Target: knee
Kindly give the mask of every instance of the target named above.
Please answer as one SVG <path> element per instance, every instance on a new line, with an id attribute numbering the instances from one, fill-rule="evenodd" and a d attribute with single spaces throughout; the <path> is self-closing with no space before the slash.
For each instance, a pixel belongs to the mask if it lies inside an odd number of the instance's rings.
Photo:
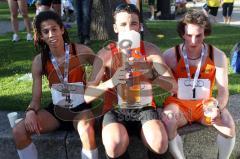
<path id="1" fill-rule="evenodd" d="M 28 135 L 28 134 L 22 124 L 21 126 L 19 125 L 18 125 L 16 126 L 12 129 L 13 138 L 16 143 L 21 143 L 25 141 L 26 139 L 27 141 Z"/>
<path id="2" fill-rule="evenodd" d="M 107 155 L 113 158 L 117 156 L 118 154 L 118 150 L 120 146 L 120 142 L 118 143 L 111 141 L 107 140 L 109 141 L 104 141 L 104 145 Z"/>
<path id="3" fill-rule="evenodd" d="M 103 144 L 105 148 L 105 150 L 108 156 L 112 158 L 115 158 L 121 156 L 126 150 L 128 145 L 128 141 L 121 139 L 117 140 L 113 140 L 110 138 L 107 139 L 106 137 L 104 141 L 103 139 Z"/>
<path id="4" fill-rule="evenodd" d="M 105 150 L 108 156 L 112 158 L 115 158 L 120 156 L 127 150 L 123 147 L 123 143 L 121 142 L 105 141 L 104 144 Z"/>
<path id="5" fill-rule="evenodd" d="M 12 12 L 11 15 L 12 20 L 13 19 L 17 19 L 18 15 L 18 12 Z"/>
<path id="6" fill-rule="evenodd" d="M 153 136 L 153 139 L 151 143 L 148 143 L 150 147 L 152 150 L 153 151 L 158 154 L 162 154 L 166 152 L 168 148 L 168 138 L 167 136 L 163 136 L 160 138 L 158 140 L 156 136 Z"/>
<path id="7" fill-rule="evenodd" d="M 164 112 L 162 116 L 162 120 L 165 126 L 168 131 L 172 129 L 177 127 L 177 120 L 174 114 L 175 113 L 170 112 L 172 113 L 166 113 Z"/>
<path id="8" fill-rule="evenodd" d="M 28 18 L 28 13 L 26 12 L 22 12 L 22 16 L 24 19 Z"/>

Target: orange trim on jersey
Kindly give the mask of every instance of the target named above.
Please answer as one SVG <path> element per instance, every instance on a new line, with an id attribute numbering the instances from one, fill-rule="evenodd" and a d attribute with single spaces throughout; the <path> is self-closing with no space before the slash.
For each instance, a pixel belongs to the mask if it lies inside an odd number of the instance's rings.
<path id="1" fill-rule="evenodd" d="M 182 112 L 183 112 L 186 118 L 189 122 L 198 121 L 202 118 L 203 114 L 202 107 L 202 100 L 181 100 L 177 98 L 177 94 L 173 96 L 169 97 L 165 100 L 164 104 L 164 108 L 165 107 L 172 103 L 177 104 Z M 212 50 L 210 44 L 208 48 L 209 52 L 209 56 L 207 57 L 205 62 L 201 67 L 200 72 L 199 79 L 209 79 L 211 83 L 210 90 L 210 98 L 212 95 L 212 91 L 215 83 L 215 79 L 216 69 L 215 65 L 212 59 L 210 58 L 213 54 L 213 48 Z M 178 78 L 188 78 L 184 61 L 185 60 L 181 57 L 178 63 L 176 68 L 173 72 L 175 78 L 178 82 Z M 194 77 L 197 67 L 195 66 L 190 66 L 190 74 L 192 78 Z"/>
<path id="2" fill-rule="evenodd" d="M 84 69 L 81 65 L 79 60 L 74 51 L 74 49 L 71 49 L 70 54 L 69 68 L 68 77 L 68 81 L 69 83 L 80 82 L 86 83 L 85 80 L 85 73 Z M 52 84 L 61 83 L 55 70 L 53 64 L 52 64 L 50 59 L 49 59 L 46 64 L 45 69 L 46 67 L 47 77 L 49 82 L 49 86 L 50 88 Z M 60 70 L 63 75 L 64 69 L 64 64 L 61 64 L 60 66 Z M 73 47 L 75 46 L 73 45 L 72 45 Z"/>
<path id="3" fill-rule="evenodd" d="M 106 93 L 105 91 L 104 98 L 104 110 L 110 110 L 114 104 L 117 104 L 117 97 L 116 93 L 113 89 L 109 89 Z M 140 49 L 136 50 L 139 51 L 140 51 L 141 55 L 135 53 L 136 49 L 134 50 L 132 50 L 131 55 L 136 58 L 141 58 L 143 55 L 146 62 L 147 61 L 146 56 L 145 48 L 144 43 L 142 40 L 140 44 Z M 109 46 L 111 50 L 112 55 L 117 55 L 115 54 L 119 53 L 116 43 L 112 43 L 110 44 L 109 45 Z M 151 106 L 156 107 L 156 105 L 154 99 L 154 97 L 151 104 Z M 110 79 L 110 75 L 105 75 L 105 77 L 109 77 Z M 106 78 L 105 80 L 107 80 Z M 137 72 L 136 73 L 137 75 Z"/>

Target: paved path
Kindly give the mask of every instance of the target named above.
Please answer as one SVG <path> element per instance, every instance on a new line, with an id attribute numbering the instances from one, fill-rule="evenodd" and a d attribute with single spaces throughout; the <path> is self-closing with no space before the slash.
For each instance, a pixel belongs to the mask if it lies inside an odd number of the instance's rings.
<path id="1" fill-rule="evenodd" d="M 230 24 L 230 25 L 235 26 L 236 26 L 240 27 L 240 2 L 239 0 L 234 3 L 234 8 L 232 16 L 232 20 Z M 187 7 L 202 8 L 202 6 L 205 4 L 202 2 L 198 2 L 194 4 L 195 3 L 189 2 L 187 5 Z M 219 23 L 223 24 L 224 22 L 223 23 L 222 9 L 223 8 L 219 7 L 217 18 L 217 23 Z"/>
<path id="2" fill-rule="evenodd" d="M 7 33 L 8 32 L 12 32 L 12 29 L 10 21 L 0 21 L 0 35 L 3 34 Z M 24 30 L 25 27 L 23 21 L 19 21 L 19 29 L 20 31 Z"/>
<path id="3" fill-rule="evenodd" d="M 234 8 L 232 17 L 232 21 L 230 25 L 237 26 L 239 26 L 240 28 L 240 1 L 236 1 L 234 4 L 235 7 Z M 11 32 L 12 30 L 10 21 L 0 21 L 0 35 L 3 34 L 8 33 L 6 32 Z M 195 4 L 191 3 L 193 2 L 188 2 L 187 7 L 193 7 L 200 8 L 202 7 L 204 3 L 202 2 L 198 2 Z M 223 23 L 222 12 L 222 8 L 219 8 L 219 10 L 217 18 L 217 22 L 219 23 Z M 25 27 L 23 21 L 19 21 L 19 29 L 20 31 L 24 30 Z M 177 16 L 176 19 L 177 20 L 181 18 L 181 16 Z"/>

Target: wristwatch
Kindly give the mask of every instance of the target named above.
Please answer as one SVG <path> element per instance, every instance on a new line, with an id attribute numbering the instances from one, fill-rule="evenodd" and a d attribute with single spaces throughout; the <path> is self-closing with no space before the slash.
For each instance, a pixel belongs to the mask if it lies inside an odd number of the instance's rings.
<path id="1" fill-rule="evenodd" d="M 25 111 L 26 114 L 27 112 L 32 110 L 33 111 L 34 111 L 36 115 L 38 111 L 32 107 L 30 105 Z"/>

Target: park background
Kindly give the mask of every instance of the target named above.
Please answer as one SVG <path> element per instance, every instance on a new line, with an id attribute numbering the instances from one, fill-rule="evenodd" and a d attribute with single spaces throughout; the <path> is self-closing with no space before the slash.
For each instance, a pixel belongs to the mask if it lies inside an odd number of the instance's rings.
<path id="1" fill-rule="evenodd" d="M 22 18 L 19 14 L 20 24 L 20 33 L 21 41 L 14 43 L 11 41 L 12 35 L 10 23 L 10 14 L 6 0 L 0 0 L 0 110 L 25 110 L 31 99 L 31 88 L 32 84 L 31 75 L 31 64 L 33 57 L 37 54 L 34 49 L 33 42 L 26 42 L 25 37 L 26 33 L 23 24 Z M 176 31 L 177 20 L 179 20 L 183 15 L 177 15 L 174 20 L 161 20 L 149 21 L 147 20 L 148 12 L 148 6 L 146 2 L 143 3 L 145 30 L 145 40 L 154 43 L 160 48 L 162 52 L 171 47 L 181 42 Z M 213 31 L 211 35 L 207 37 L 206 42 L 216 46 L 218 48 L 225 52 L 230 62 L 231 50 L 236 43 L 240 41 L 240 0 L 236 0 L 233 15 L 232 25 L 228 25 L 222 24 L 222 18 L 221 7 L 219 10 L 217 19 L 218 23 L 213 24 Z M 109 29 L 110 25 L 103 26 L 102 28 L 97 26 L 102 25 L 101 22 L 108 20 L 111 15 L 111 10 L 115 4 L 120 1 L 115 0 L 111 1 L 107 0 L 97 1 L 99 0 L 94 0 L 92 12 L 93 20 L 91 27 L 96 29 L 91 31 L 92 34 L 101 33 L 101 37 L 92 36 L 92 41 L 90 47 L 96 52 L 101 49 L 108 40 L 112 40 L 112 33 L 106 33 Z M 240 84 L 239 80 L 240 75 L 234 74 L 229 64 L 229 87 L 230 95 L 239 94 L 240 92 Z M 46 105 L 50 102 L 51 98 L 48 85 L 44 77 L 43 88 L 42 106 Z M 76 23 L 71 23 L 72 27 L 68 30 L 72 41 L 78 42 Z M 159 106 L 168 94 L 162 93 L 160 89 L 155 89 L 156 99 Z M 188 2 L 187 7 L 190 8 L 200 8 L 206 1 L 197 1 L 196 3 Z M 29 15 L 32 20 L 35 14 L 35 7 L 33 5 L 29 7 Z M 110 7 L 109 12 L 106 12 L 106 7 Z M 105 5 L 108 1 L 109 5 Z M 97 39 L 103 39 L 101 40 L 95 40 Z"/>

